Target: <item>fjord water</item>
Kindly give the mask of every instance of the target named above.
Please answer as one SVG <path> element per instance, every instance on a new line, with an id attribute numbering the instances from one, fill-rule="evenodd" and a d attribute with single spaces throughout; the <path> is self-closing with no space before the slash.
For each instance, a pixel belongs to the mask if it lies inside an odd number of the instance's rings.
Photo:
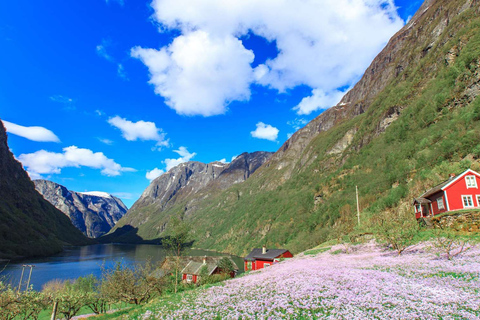
<path id="1" fill-rule="evenodd" d="M 157 265 L 164 259 L 167 254 L 161 246 L 156 245 L 112 244 L 101 244 L 95 245 L 76 247 L 66 247 L 64 251 L 57 255 L 45 258 L 31 259 L 19 262 L 6 264 L 0 262 L 0 278 L 4 278 L 4 282 L 12 284 L 13 287 L 18 287 L 23 265 L 34 265 L 30 282 L 33 286 L 33 290 L 41 290 L 43 285 L 51 280 L 58 279 L 64 280 L 73 279 L 91 274 L 101 277 L 102 267 L 109 268 L 114 266 L 116 262 L 120 262 L 126 265 L 131 266 L 138 263 L 142 264 L 149 260 Z M 194 249 L 190 249 L 184 254 L 194 256 L 213 256 L 226 255 L 218 252 Z M 22 291 L 25 287 L 28 279 L 30 268 L 26 266 L 22 284 Z M 241 269 L 241 273 L 243 270 L 242 258 L 232 256 L 233 259 Z"/>

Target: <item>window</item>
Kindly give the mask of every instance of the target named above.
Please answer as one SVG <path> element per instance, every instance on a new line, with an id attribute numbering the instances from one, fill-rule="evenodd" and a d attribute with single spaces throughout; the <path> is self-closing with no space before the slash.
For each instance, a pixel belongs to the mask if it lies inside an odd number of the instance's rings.
<path id="1" fill-rule="evenodd" d="M 474 175 L 470 175 L 465 177 L 466 185 L 467 188 L 477 188 L 476 177 Z"/>
<path id="2" fill-rule="evenodd" d="M 264 263 L 264 267 L 270 266 L 272 264 L 268 263 Z"/>
<path id="3" fill-rule="evenodd" d="M 438 210 L 443 210 L 445 209 L 443 199 L 443 197 L 439 197 L 441 198 L 437 198 L 436 202 L 437 201 Z"/>
<path id="4" fill-rule="evenodd" d="M 192 282 L 193 278 L 194 277 L 190 274 L 187 274 L 187 280 L 186 278 L 187 282 Z"/>
<path id="5" fill-rule="evenodd" d="M 466 208 L 472 208 L 473 206 L 473 200 L 471 195 L 464 195 L 463 197 L 462 195 L 463 203 L 463 207 Z"/>
<path id="6" fill-rule="evenodd" d="M 480 195 L 475 196 L 477 197 L 477 206 L 480 207 Z"/>
<path id="7" fill-rule="evenodd" d="M 416 212 L 421 212 L 421 205 L 419 204 L 417 205 L 416 206 Z"/>

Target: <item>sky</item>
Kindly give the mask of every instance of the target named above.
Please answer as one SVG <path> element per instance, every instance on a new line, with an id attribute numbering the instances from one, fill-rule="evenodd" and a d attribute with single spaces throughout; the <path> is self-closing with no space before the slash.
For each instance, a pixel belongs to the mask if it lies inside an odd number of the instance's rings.
<path id="1" fill-rule="evenodd" d="M 10 149 L 33 179 L 41 178 L 54 181 L 74 191 L 104 191 L 120 197 L 129 208 L 154 178 L 183 162 L 190 161 L 212 162 L 216 161 L 229 162 L 242 152 L 275 151 L 296 131 L 325 110 L 337 104 L 341 98 L 361 77 L 364 71 L 389 40 L 413 15 L 421 4 L 420 0 L 151 0 L 94 0 L 80 1 L 49 0 L 45 1 L 3 1 L 0 6 L 0 117 L 7 129 Z"/>

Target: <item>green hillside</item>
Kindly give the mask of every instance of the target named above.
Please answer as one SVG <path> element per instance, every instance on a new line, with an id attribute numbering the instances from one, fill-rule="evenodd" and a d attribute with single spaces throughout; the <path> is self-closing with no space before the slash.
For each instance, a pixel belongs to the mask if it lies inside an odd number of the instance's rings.
<path id="1" fill-rule="evenodd" d="M 437 0 L 429 3 L 430 7 L 402 30 L 367 71 L 374 70 L 384 73 L 373 80 L 365 80 L 356 86 L 350 96 L 360 96 L 350 106 L 330 111 L 330 116 L 336 112 L 344 115 L 335 118 L 335 125 L 328 130 L 319 132 L 299 151 L 287 153 L 283 150 L 292 147 L 287 144 L 265 165 L 244 183 L 235 185 L 223 192 L 205 191 L 199 195 L 195 214 L 183 217 L 193 225 L 196 241 L 195 246 L 242 254 L 265 243 L 269 246 L 287 247 L 296 253 L 342 233 L 351 232 L 356 223 L 355 186 L 358 185 L 361 201 L 362 216 L 365 221 L 381 212 L 396 210 L 400 203 L 408 202 L 422 191 L 447 178 L 449 173 L 458 173 L 468 168 L 480 170 L 480 62 L 480 21 L 479 2 Z M 152 239 L 164 235 L 159 230 L 160 222 L 172 215 L 182 215 L 185 209 L 186 201 L 164 212 L 151 212 L 148 221 L 135 227 L 136 235 L 146 239 Z M 360 104 L 362 111 L 356 112 Z M 394 43 L 401 40 L 401 46 Z M 377 69 L 384 62 L 382 70 Z M 152 209 L 143 207 L 146 212 Z"/>
<path id="2" fill-rule="evenodd" d="M 85 244 L 90 243 L 77 228 L 73 226 L 68 217 L 58 210 L 48 202 L 36 191 L 33 183 L 23 169 L 20 163 L 15 160 L 7 145 L 7 137 L 5 129 L 0 120 L 0 259 L 7 258 L 7 259 L 50 255 L 61 251 L 64 245 Z"/>

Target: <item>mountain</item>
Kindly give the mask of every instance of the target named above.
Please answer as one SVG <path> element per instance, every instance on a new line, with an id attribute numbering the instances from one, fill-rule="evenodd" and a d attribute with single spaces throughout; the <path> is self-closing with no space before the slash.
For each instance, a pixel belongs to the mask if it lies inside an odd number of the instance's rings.
<path id="1" fill-rule="evenodd" d="M 8 259 L 25 257 L 50 255 L 61 251 L 65 244 L 76 245 L 86 244 L 90 242 L 76 229 L 65 215 L 44 199 L 35 189 L 33 184 L 19 162 L 15 160 L 7 145 L 7 134 L 2 122 L 0 120 L 0 258 Z"/>
<path id="2" fill-rule="evenodd" d="M 88 192 L 82 193 L 69 190 L 63 186 L 51 181 L 43 180 L 34 180 L 35 188 L 44 198 L 69 217 L 75 227 L 88 237 L 92 238 L 96 238 L 108 232 L 123 215 L 127 212 L 127 208 L 121 200 L 107 193 L 101 192 Z"/>
<path id="3" fill-rule="evenodd" d="M 332 238 L 338 238 L 349 232 L 365 232 L 376 223 L 380 214 L 394 214 L 399 210 L 411 210 L 411 199 L 447 178 L 449 173 L 459 173 L 468 168 L 480 171 L 480 26 L 480 0 L 426 0 L 414 17 L 392 38 L 367 69 L 363 77 L 343 98 L 339 104 L 325 111 L 297 132 L 264 164 L 246 181 L 221 190 L 202 189 L 195 197 L 194 205 L 186 206 L 186 202 L 176 202 L 160 211 L 143 212 L 141 218 L 131 225 L 142 239 L 153 239 L 169 232 L 164 223 L 164 217 L 186 213 L 183 218 L 192 225 L 196 247 L 208 248 L 240 255 L 264 244 L 270 247 L 288 248 L 292 252 L 299 252 Z M 356 185 L 360 194 L 361 225 L 357 226 L 355 194 Z"/>
<path id="4" fill-rule="evenodd" d="M 193 214 L 197 208 L 197 204 L 207 197 L 212 193 L 216 193 L 226 189 L 235 184 L 246 181 L 254 172 L 270 158 L 273 153 L 269 152 L 255 152 L 253 153 L 244 153 L 238 156 L 229 164 L 219 162 L 205 163 L 193 161 L 180 164 L 151 182 L 151 183 L 127 213 L 124 218 L 120 220 L 115 229 L 126 225 L 140 229 L 140 235 L 150 239 L 160 236 L 165 229 L 172 214 L 169 210 L 180 205 L 182 215 L 187 217 Z M 128 235 L 123 235 L 124 241 L 129 241 Z M 153 229 L 147 228 L 154 225 Z M 121 239 L 114 240 L 119 242 Z"/>

